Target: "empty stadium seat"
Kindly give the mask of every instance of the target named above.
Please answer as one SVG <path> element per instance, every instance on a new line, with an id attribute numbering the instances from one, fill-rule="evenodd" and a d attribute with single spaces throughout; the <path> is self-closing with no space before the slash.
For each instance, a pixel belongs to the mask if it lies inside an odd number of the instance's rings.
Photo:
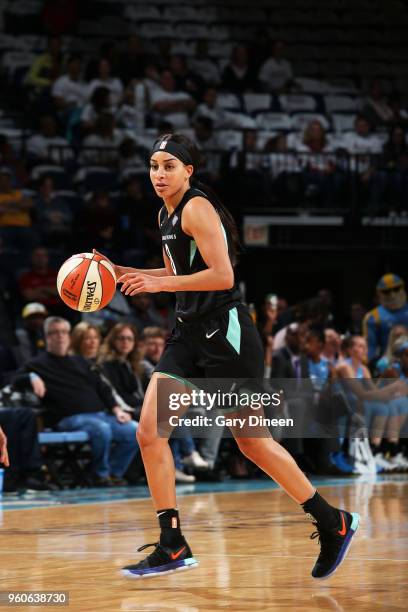
<path id="1" fill-rule="evenodd" d="M 262 112 L 257 114 L 256 120 L 257 126 L 261 129 L 281 131 L 288 131 L 292 129 L 292 124 L 290 116 L 284 113 Z"/>
<path id="2" fill-rule="evenodd" d="M 349 114 L 333 113 L 331 116 L 334 128 L 338 132 L 343 132 L 351 130 L 354 128 L 355 114 Z"/>
<path id="3" fill-rule="evenodd" d="M 289 95 L 280 95 L 279 100 L 282 110 L 289 113 L 299 111 L 312 111 L 316 110 L 317 106 L 317 102 L 314 96 L 308 95 L 303 95 L 291 94 Z"/>
<path id="4" fill-rule="evenodd" d="M 68 191 L 72 186 L 72 182 L 70 177 L 66 170 L 63 166 L 54 165 L 45 165 L 38 165 L 33 168 L 31 174 L 31 179 L 34 181 L 38 181 L 43 175 L 52 176 L 54 183 L 55 189 L 63 190 L 67 189 Z"/>
<path id="5" fill-rule="evenodd" d="M 265 93 L 245 93 L 243 96 L 245 111 L 251 114 L 255 112 L 268 110 L 271 108 L 272 98 L 271 94 Z"/>
<path id="6" fill-rule="evenodd" d="M 117 177 L 117 173 L 111 169 L 101 166 L 87 166 L 80 168 L 73 181 L 81 184 L 86 192 L 100 190 L 113 191 L 118 188 Z"/>
<path id="7" fill-rule="evenodd" d="M 316 113 L 310 112 L 312 113 L 297 113 L 293 114 L 291 118 L 292 122 L 292 128 L 296 131 L 303 131 L 308 124 L 312 121 L 316 120 L 320 122 L 326 130 L 330 129 L 330 123 L 326 116 Z"/>
<path id="8" fill-rule="evenodd" d="M 357 98 L 353 98 L 349 96 L 344 96 L 328 95 L 324 97 L 326 112 L 330 114 L 334 112 L 356 112 L 361 105 L 361 101 Z"/>

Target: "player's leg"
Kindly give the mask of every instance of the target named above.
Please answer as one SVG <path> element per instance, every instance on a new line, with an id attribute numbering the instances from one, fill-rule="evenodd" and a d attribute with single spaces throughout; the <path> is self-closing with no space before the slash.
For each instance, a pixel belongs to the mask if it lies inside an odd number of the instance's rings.
<path id="1" fill-rule="evenodd" d="M 282 487 L 294 501 L 301 505 L 304 511 L 312 517 L 317 530 L 311 537 L 319 537 L 321 552 L 312 571 L 313 578 L 326 578 L 335 571 L 344 559 L 353 537 L 358 527 L 360 516 L 356 513 L 350 513 L 332 506 L 320 495 L 297 465 L 293 458 L 278 442 L 274 441 L 267 427 L 259 427 L 251 433 L 255 437 L 243 437 L 241 427 L 230 427 L 240 449 L 243 453 Z M 242 412 L 235 415 L 242 417 Z"/>
<path id="2" fill-rule="evenodd" d="M 186 393 L 185 385 L 162 374 L 154 373 L 146 392 L 137 433 L 137 438 L 142 456 L 150 491 L 160 526 L 160 537 L 159 542 L 142 546 L 139 551 L 149 546 L 155 546 L 154 551 L 138 563 L 124 567 L 121 574 L 130 578 L 150 577 L 166 574 L 174 571 L 195 568 L 198 564 L 182 534 L 176 500 L 175 479 L 175 465 L 167 437 L 161 436 L 158 430 L 158 382 L 160 378 L 168 387 L 164 396 L 174 393 Z M 181 417 L 181 411 L 176 414 Z"/>

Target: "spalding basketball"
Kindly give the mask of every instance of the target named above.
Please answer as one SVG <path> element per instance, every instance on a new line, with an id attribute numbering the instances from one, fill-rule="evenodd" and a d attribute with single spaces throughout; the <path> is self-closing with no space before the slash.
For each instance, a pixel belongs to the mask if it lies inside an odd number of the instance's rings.
<path id="1" fill-rule="evenodd" d="M 116 278 L 114 270 L 111 263 L 98 254 L 86 253 L 80 253 L 72 256 L 63 263 L 58 273 L 57 280 L 57 286 L 59 294 L 64 303 L 71 308 L 83 312 L 92 312 L 104 308 L 113 298 L 116 288 Z"/>

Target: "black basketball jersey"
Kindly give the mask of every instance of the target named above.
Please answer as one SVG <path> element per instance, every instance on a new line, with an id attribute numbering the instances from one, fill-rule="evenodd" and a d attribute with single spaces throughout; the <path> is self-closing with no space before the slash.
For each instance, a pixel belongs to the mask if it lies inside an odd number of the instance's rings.
<path id="1" fill-rule="evenodd" d="M 190 188 L 184 195 L 180 203 L 169 217 L 165 206 L 160 210 L 159 219 L 164 251 L 168 258 L 175 275 L 189 275 L 207 269 L 206 265 L 193 238 L 182 231 L 182 212 L 188 201 L 197 196 L 203 197 L 210 201 L 208 196 L 203 192 L 195 188 Z M 208 291 L 184 291 L 176 292 L 176 316 L 186 321 L 198 320 L 204 316 L 208 316 L 212 312 L 230 304 L 235 303 L 241 299 L 240 293 L 235 284 L 231 289 Z M 220 220 L 221 226 L 229 249 L 227 234 Z"/>

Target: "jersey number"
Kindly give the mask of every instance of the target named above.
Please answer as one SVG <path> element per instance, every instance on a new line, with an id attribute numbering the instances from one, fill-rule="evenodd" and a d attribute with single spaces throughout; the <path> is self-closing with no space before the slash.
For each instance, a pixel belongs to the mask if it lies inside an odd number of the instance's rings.
<path id="1" fill-rule="evenodd" d="M 170 261 L 171 266 L 175 276 L 176 274 L 177 276 L 177 271 L 175 265 L 175 264 L 171 255 L 169 248 L 167 244 L 164 245 L 166 246 L 164 246 L 166 254 Z"/>

